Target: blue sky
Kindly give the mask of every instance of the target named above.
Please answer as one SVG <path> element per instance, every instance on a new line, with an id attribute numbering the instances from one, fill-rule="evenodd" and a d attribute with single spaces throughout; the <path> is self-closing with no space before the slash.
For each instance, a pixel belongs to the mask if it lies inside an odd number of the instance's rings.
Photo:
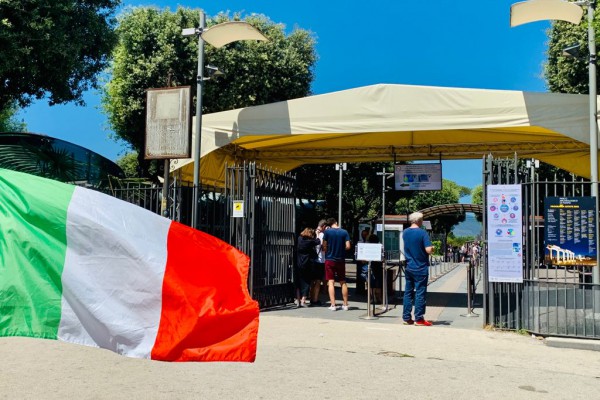
<path id="1" fill-rule="evenodd" d="M 427 2 L 389 0 L 368 2 L 351 0 L 304 0 L 300 2 L 282 0 L 210 1 L 156 1 L 134 0 L 124 2 L 124 6 L 152 5 L 174 9 L 179 5 L 192 8 L 202 7 L 209 16 L 222 11 L 265 14 L 275 22 L 284 24 L 290 32 L 295 26 L 312 31 L 317 39 L 316 49 L 319 57 L 315 70 L 315 80 L 312 87 L 313 95 L 379 83 L 533 91 L 546 91 L 542 71 L 547 42 L 546 31 L 550 25 L 547 21 L 509 28 L 509 11 L 512 0 L 432 0 Z M 57 137 L 89 148 L 108 158 L 114 160 L 124 153 L 125 147 L 111 140 L 105 117 L 99 109 L 99 95 L 89 91 L 85 97 L 87 107 L 65 105 L 49 107 L 45 101 L 39 101 L 19 114 L 27 123 L 29 131 Z M 443 177 L 470 188 L 481 183 L 481 160 L 444 161 Z"/>

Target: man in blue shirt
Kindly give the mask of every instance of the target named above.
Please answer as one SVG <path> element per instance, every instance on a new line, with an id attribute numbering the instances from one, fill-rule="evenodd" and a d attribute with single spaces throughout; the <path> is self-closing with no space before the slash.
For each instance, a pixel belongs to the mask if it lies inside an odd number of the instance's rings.
<path id="1" fill-rule="evenodd" d="M 434 248 L 426 231 L 421 228 L 423 224 L 423 213 L 416 212 L 409 215 L 409 219 L 410 227 L 403 231 L 404 253 L 407 263 L 405 270 L 405 290 L 403 304 L 403 319 L 405 324 L 421 326 L 432 326 L 431 322 L 425 320 L 426 300 L 429 266 L 429 256 L 433 251 Z M 413 302 L 414 304 L 414 321 L 412 317 Z"/>
<path id="2" fill-rule="evenodd" d="M 325 278 L 328 283 L 328 289 L 331 305 L 329 309 L 333 311 L 337 310 L 335 295 L 335 278 L 337 277 L 341 286 L 343 301 L 342 310 L 348 311 L 348 290 L 345 277 L 345 251 L 350 249 L 350 238 L 347 231 L 339 227 L 335 218 L 328 218 L 326 224 L 329 228 L 325 230 L 323 238 L 322 248 L 325 252 Z"/>

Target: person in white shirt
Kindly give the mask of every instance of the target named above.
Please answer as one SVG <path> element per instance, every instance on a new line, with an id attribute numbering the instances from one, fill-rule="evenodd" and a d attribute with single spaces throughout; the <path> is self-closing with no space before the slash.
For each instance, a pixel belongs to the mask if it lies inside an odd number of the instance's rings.
<path id="1" fill-rule="evenodd" d="M 317 258 L 314 263 L 313 279 L 311 283 L 310 300 L 311 306 L 318 306 L 323 305 L 319 299 L 319 295 L 320 293 L 325 271 L 325 254 L 322 248 L 323 238 L 324 232 L 327 227 L 325 219 L 320 220 L 316 229 L 316 237 L 320 240 L 320 244 L 316 246 L 317 254 Z"/>

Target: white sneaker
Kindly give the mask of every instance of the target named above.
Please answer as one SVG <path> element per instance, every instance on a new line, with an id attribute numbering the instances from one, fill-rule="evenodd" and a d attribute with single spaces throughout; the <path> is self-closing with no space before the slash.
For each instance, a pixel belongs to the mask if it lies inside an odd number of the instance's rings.
<path id="1" fill-rule="evenodd" d="M 332 305 L 329 307 L 327 308 L 332 311 L 336 311 L 337 310 L 337 306 L 336 305 Z"/>
<path id="2" fill-rule="evenodd" d="M 349 309 L 350 308 L 346 305 L 342 305 L 342 310 L 344 311 L 348 311 Z"/>

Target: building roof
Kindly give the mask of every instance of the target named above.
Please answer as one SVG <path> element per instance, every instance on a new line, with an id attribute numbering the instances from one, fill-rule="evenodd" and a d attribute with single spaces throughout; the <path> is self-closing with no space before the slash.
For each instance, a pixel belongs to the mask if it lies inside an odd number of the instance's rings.
<path id="1" fill-rule="evenodd" d="M 453 159 L 479 159 L 489 154 L 499 157 L 518 155 L 535 158 L 585 177 L 589 177 L 589 103 L 587 95 L 419 86 L 380 84 L 275 103 L 204 115 L 202 123 L 200 176 L 206 181 L 223 184 L 225 165 L 243 161 L 253 161 L 285 172 L 304 164 L 321 164 L 347 162 L 400 161 Z M 192 181 L 193 159 L 172 161 L 171 171 L 178 171 L 182 179 Z"/>

